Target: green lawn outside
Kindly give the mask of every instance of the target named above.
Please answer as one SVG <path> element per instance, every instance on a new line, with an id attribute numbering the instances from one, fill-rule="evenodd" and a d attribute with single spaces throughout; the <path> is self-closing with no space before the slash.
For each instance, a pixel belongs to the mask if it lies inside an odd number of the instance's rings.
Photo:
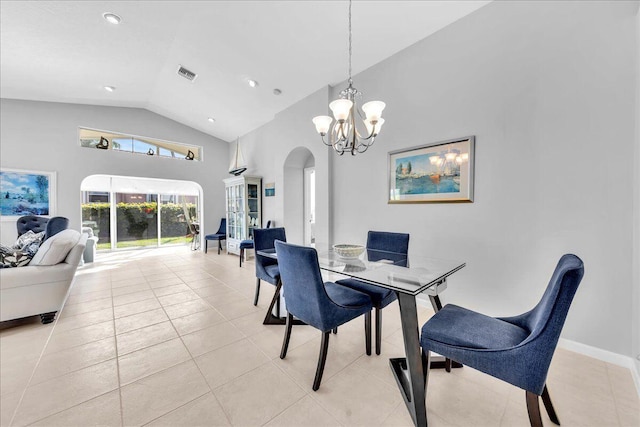
<path id="1" fill-rule="evenodd" d="M 157 245 L 157 237 L 152 239 L 145 239 L 130 241 L 120 241 L 116 244 L 117 249 L 132 248 L 138 247 L 155 246 Z M 165 237 L 161 238 L 161 245 L 167 245 L 190 244 L 192 238 L 184 236 L 179 236 L 177 237 Z M 97 250 L 110 250 L 112 245 L 108 242 L 102 243 L 99 242 L 97 245 Z"/>

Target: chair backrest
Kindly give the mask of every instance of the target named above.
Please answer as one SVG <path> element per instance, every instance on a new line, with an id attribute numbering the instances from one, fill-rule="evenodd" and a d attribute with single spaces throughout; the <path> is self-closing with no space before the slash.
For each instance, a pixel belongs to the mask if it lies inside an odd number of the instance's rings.
<path id="1" fill-rule="evenodd" d="M 270 249 L 275 249 L 275 240 L 286 242 L 286 236 L 284 227 L 279 228 L 259 229 L 254 229 L 254 242 L 256 271 L 258 276 L 262 273 L 266 274 L 264 271 L 264 267 L 275 264 L 279 262 L 270 258 L 259 255 L 257 252 L 261 250 Z"/>
<path id="2" fill-rule="evenodd" d="M 531 331 L 529 336 L 522 344 L 526 343 L 542 335 L 548 340 L 551 347 L 555 349 L 570 306 L 584 273 L 584 265 L 580 258 L 572 254 L 565 254 L 561 258 L 539 303 L 530 311 L 522 316 L 522 325 Z"/>
<path id="3" fill-rule="evenodd" d="M 18 237 L 27 232 L 28 231 L 32 231 L 37 234 L 41 232 L 46 231 L 46 226 L 50 218 L 41 217 L 41 216 L 28 215 L 18 218 L 16 223 L 17 229 Z"/>
<path id="4" fill-rule="evenodd" d="M 225 234 L 226 236 L 226 223 L 227 219 L 226 218 L 222 218 L 221 221 L 219 228 L 219 229 L 216 234 Z"/>
<path id="5" fill-rule="evenodd" d="M 69 224 L 69 219 L 65 217 L 53 217 L 49 219 L 46 225 L 45 232 L 46 230 L 44 240 L 46 240 L 56 234 L 62 231 L 67 229 Z"/>
<path id="6" fill-rule="evenodd" d="M 312 326 L 323 331 L 330 329 L 327 325 L 335 305 L 326 292 L 319 265 L 317 253 L 314 248 L 295 245 L 276 240 L 275 246 L 278 257 L 278 263 L 283 285 L 283 294 L 285 295 L 287 311 L 299 319 Z"/>
<path id="7" fill-rule="evenodd" d="M 384 232 L 376 231 L 369 231 L 368 234 L 366 247 L 368 250 L 368 257 L 369 261 L 378 261 L 382 259 L 392 259 L 396 265 L 407 266 L 407 260 L 409 241 L 409 234 L 403 233 Z M 374 252 L 370 252 L 369 250 L 390 252 L 387 254 L 382 254 Z M 405 257 L 399 256 L 393 254 L 400 254 Z"/>
<path id="8" fill-rule="evenodd" d="M 254 229 L 254 243 L 256 251 L 275 248 L 274 242 L 278 240 L 286 242 L 286 235 L 284 226 L 277 228 Z"/>
<path id="9" fill-rule="evenodd" d="M 30 215 L 21 217 L 16 221 L 18 236 L 20 236 L 28 231 L 32 231 L 35 233 L 46 232 L 43 241 L 60 232 L 68 228 L 69 223 L 69 219 L 64 217 L 55 217 L 49 218 Z"/>

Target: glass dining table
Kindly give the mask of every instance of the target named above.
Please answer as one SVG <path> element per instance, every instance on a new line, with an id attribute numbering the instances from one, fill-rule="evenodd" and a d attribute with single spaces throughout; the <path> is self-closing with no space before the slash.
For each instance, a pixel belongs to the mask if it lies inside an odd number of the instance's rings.
<path id="1" fill-rule="evenodd" d="M 446 288 L 447 278 L 465 266 L 464 262 L 445 260 L 373 250 L 366 250 L 358 257 L 346 258 L 337 254 L 332 248 L 316 246 L 320 268 L 325 271 L 351 277 L 394 291 L 398 297 L 405 352 L 405 357 L 390 359 L 390 365 L 406 405 L 416 426 L 427 426 L 425 398 L 425 373 L 422 366 L 416 298 L 420 293 L 427 293 L 436 312 L 441 308 L 437 290 Z M 257 252 L 261 255 L 278 259 L 274 249 Z"/>

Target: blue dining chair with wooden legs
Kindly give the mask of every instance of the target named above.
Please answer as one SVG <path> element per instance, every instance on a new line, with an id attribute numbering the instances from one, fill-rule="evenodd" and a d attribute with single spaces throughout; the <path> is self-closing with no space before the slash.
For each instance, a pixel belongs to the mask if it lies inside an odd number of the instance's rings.
<path id="1" fill-rule="evenodd" d="M 245 255 L 245 250 L 250 249 L 254 249 L 254 243 L 253 236 L 250 236 L 250 239 L 242 240 L 240 243 L 239 247 L 240 251 L 239 262 L 239 266 L 242 267 L 243 260 Z M 270 226 L 272 222 L 273 221 L 269 220 L 265 228 L 270 228 Z"/>
<path id="2" fill-rule="evenodd" d="M 222 218 L 220 223 L 219 230 L 214 234 L 210 234 L 205 236 L 205 253 L 207 253 L 208 247 L 208 241 L 211 240 L 213 241 L 218 240 L 218 256 L 222 249 L 221 241 L 226 239 L 227 236 L 226 231 L 226 218 Z"/>
<path id="3" fill-rule="evenodd" d="M 314 248 L 299 246 L 276 240 L 275 244 L 288 314 L 280 358 L 285 359 L 293 325 L 294 317 L 321 331 L 322 337 L 320 352 L 313 387 L 314 392 L 319 389 L 322 378 L 328 350 L 329 339 L 332 329 L 365 314 L 365 343 L 367 355 L 371 355 L 371 312 L 372 306 L 370 298 L 365 294 L 331 282 L 323 282 L 318 261 L 317 253 Z"/>
<path id="4" fill-rule="evenodd" d="M 561 425 L 553 407 L 546 384 L 546 379 L 552 357 L 570 306 L 584 273 L 583 261 L 575 255 L 568 254 L 562 256 L 540 301 L 531 311 L 514 317 L 494 318 L 451 304 L 446 305 L 423 325 L 421 339 L 423 366 L 427 374 L 428 354 L 432 351 L 462 363 L 525 390 L 528 413 L 531 426 L 543 426 L 539 405 L 540 395 L 552 423 Z"/>
<path id="5" fill-rule="evenodd" d="M 275 248 L 274 242 L 278 240 L 286 242 L 286 233 L 283 227 L 278 228 L 260 229 L 254 229 L 254 235 L 256 278 L 256 287 L 254 299 L 254 307 L 258 303 L 261 281 L 265 281 L 277 287 L 276 288 L 263 324 L 285 324 L 284 320 L 280 318 L 280 290 L 282 285 L 280 275 L 278 260 L 259 255 L 259 251 L 271 249 Z M 276 310 L 276 316 L 273 315 L 274 306 Z"/>
<path id="6" fill-rule="evenodd" d="M 378 261 L 384 258 L 392 258 L 398 255 L 404 255 L 404 261 L 395 265 L 407 266 L 406 261 L 408 252 L 409 238 L 409 234 L 373 231 L 369 231 L 367 239 L 367 254 L 369 261 Z M 355 279 L 344 279 L 336 282 L 338 284 L 365 293 L 370 296 L 375 310 L 376 355 L 381 354 L 382 318 L 382 309 L 398 298 L 394 291 L 377 286 Z M 381 253 L 386 251 L 388 254 Z"/>

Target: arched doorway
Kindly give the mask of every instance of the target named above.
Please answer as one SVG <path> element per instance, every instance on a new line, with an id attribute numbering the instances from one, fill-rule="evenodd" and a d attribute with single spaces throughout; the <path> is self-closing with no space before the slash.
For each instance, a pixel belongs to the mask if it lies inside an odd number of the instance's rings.
<path id="1" fill-rule="evenodd" d="M 202 188 L 199 184 L 189 181 L 106 175 L 90 175 L 81 182 L 82 199 L 81 204 L 82 227 L 90 227 L 98 238 L 97 250 L 108 250 L 190 244 L 192 240 L 193 224 L 201 223 L 203 218 Z"/>
<path id="2" fill-rule="evenodd" d="M 286 225 L 287 241 L 298 244 L 312 244 L 314 240 L 315 205 L 315 178 L 312 183 L 309 178 L 316 175 L 311 173 L 315 171 L 315 158 L 309 149 L 302 147 L 297 147 L 291 151 L 285 160 L 283 167 L 283 220 Z"/>

